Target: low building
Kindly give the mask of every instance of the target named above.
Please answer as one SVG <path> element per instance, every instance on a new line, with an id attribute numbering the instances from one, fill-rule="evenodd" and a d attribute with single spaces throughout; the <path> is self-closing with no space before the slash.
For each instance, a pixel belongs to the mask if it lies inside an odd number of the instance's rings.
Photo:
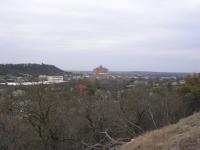
<path id="1" fill-rule="evenodd" d="M 39 75 L 38 79 L 40 80 L 38 81 L 47 81 L 48 80 L 48 76 L 46 75 Z"/>
<path id="2" fill-rule="evenodd" d="M 63 76 L 48 76 L 47 79 L 48 82 L 53 83 L 57 83 L 64 82 L 64 80 Z"/>
<path id="3" fill-rule="evenodd" d="M 38 77 L 39 81 L 51 83 L 57 83 L 64 82 L 64 77 L 62 76 L 49 76 L 45 75 L 41 75 Z"/>
<path id="4" fill-rule="evenodd" d="M 177 86 L 179 84 L 175 81 L 170 84 L 173 86 Z"/>
<path id="5" fill-rule="evenodd" d="M 185 80 L 182 80 L 178 83 L 181 85 L 185 84 Z"/>

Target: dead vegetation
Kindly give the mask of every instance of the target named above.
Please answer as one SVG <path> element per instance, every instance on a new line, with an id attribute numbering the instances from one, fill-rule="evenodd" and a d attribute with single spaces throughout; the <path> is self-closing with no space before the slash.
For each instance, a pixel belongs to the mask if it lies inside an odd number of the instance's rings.
<path id="1" fill-rule="evenodd" d="M 176 124 L 168 126 L 158 130 L 147 133 L 133 140 L 122 147 L 121 150 L 200 150 L 200 113 L 197 113 L 187 118 L 180 121 Z"/>

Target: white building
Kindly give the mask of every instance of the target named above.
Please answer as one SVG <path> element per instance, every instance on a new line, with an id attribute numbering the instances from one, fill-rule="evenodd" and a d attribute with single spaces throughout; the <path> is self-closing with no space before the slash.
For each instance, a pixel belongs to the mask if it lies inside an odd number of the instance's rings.
<path id="1" fill-rule="evenodd" d="M 49 76 L 45 75 L 41 75 L 37 78 L 39 78 L 39 81 L 43 81 L 44 83 L 44 81 L 48 83 L 57 83 L 64 82 L 64 77 L 62 76 Z"/>
<path id="2" fill-rule="evenodd" d="M 48 76 L 47 79 L 48 82 L 53 83 L 57 83 L 64 82 L 64 80 L 63 76 Z"/>
<path id="3" fill-rule="evenodd" d="M 39 75 L 38 79 L 40 80 L 38 81 L 47 81 L 48 80 L 48 76 L 46 75 Z"/>

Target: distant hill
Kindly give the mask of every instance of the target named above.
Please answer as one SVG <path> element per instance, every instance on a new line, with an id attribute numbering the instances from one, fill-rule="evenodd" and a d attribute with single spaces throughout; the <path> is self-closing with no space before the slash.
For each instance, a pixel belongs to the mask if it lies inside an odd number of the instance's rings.
<path id="1" fill-rule="evenodd" d="M 158 72 L 142 71 L 112 71 L 111 74 L 115 75 L 119 75 L 134 76 L 141 76 L 156 77 L 168 77 L 172 76 L 179 77 L 183 77 L 193 74 L 191 73 L 172 72 Z"/>
<path id="2" fill-rule="evenodd" d="M 41 64 L 0 64 L 0 75 L 8 75 L 8 74 L 16 76 L 23 74 L 28 74 L 33 76 L 44 75 L 61 75 L 65 74 L 65 71 L 62 70 L 53 65 Z"/>
<path id="3" fill-rule="evenodd" d="M 200 150 L 200 113 L 197 113 L 187 118 L 182 120 L 176 124 L 172 125 L 150 132 L 139 137 L 124 145 L 121 149 L 122 150 Z"/>
<path id="4" fill-rule="evenodd" d="M 194 73 L 190 73 L 174 72 L 159 72 L 143 71 L 110 71 L 111 76 L 112 75 L 127 76 L 131 77 L 140 76 L 146 76 L 154 78 L 155 77 L 169 77 L 174 76 L 180 78 L 188 76 Z M 76 72 L 80 72 L 86 75 L 91 75 L 92 73 L 92 71 L 78 71 Z M 73 72 L 75 72 L 74 70 Z"/>

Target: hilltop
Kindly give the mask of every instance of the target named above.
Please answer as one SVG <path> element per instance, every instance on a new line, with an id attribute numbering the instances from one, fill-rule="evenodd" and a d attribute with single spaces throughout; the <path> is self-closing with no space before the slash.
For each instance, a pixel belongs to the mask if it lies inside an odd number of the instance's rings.
<path id="1" fill-rule="evenodd" d="M 65 72 L 57 67 L 53 65 L 41 64 L 0 64 L 0 75 L 8 75 L 8 74 L 12 75 L 17 76 L 21 74 L 28 74 L 33 76 L 44 75 L 63 75 Z"/>
<path id="2" fill-rule="evenodd" d="M 121 149 L 122 150 L 199 150 L 200 148 L 200 113 L 197 113 L 187 118 L 180 121 L 176 124 L 168 126 L 158 130 L 153 131 L 139 137 L 124 145 Z"/>

